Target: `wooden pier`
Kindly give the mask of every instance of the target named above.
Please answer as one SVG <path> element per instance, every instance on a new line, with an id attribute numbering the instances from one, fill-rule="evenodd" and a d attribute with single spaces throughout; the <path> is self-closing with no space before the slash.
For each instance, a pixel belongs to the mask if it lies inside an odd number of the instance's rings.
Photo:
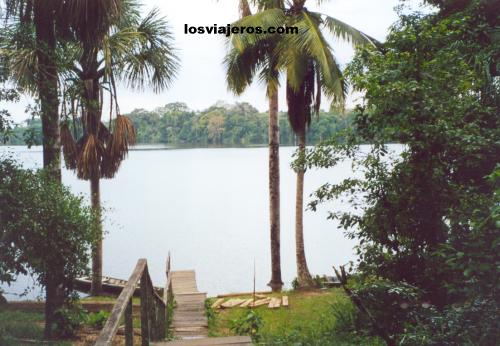
<path id="1" fill-rule="evenodd" d="M 194 270 L 184 270 L 178 271 L 166 272 L 169 277 L 169 281 L 175 302 L 175 306 L 171 328 L 177 340 L 163 343 L 157 343 L 154 345 L 175 346 L 240 346 L 252 345 L 251 339 L 246 336 L 208 338 L 208 321 L 205 312 L 205 307 L 206 293 L 199 292 L 196 281 L 196 275 Z"/>
<path id="2" fill-rule="evenodd" d="M 176 304 L 173 317 L 172 328 L 175 336 L 180 339 L 198 339 L 208 337 L 208 322 L 205 313 L 205 307 L 204 303 L 206 299 L 206 293 L 199 292 L 197 287 L 196 280 L 195 271 L 190 270 L 184 271 L 171 271 L 172 287 L 173 293 Z"/>

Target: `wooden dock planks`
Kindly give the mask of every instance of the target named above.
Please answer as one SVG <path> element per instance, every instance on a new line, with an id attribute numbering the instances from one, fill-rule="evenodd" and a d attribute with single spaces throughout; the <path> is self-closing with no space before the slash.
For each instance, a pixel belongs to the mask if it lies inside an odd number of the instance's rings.
<path id="1" fill-rule="evenodd" d="M 173 315 L 172 327 L 174 334 L 179 340 L 168 342 L 151 343 L 152 345 L 163 346 L 203 346 L 214 345 L 235 346 L 239 345 L 244 346 L 252 345 L 250 337 L 245 336 L 218 338 L 208 338 L 208 322 L 205 313 L 205 307 L 206 293 L 202 293 L 198 291 L 195 272 L 190 269 L 185 271 L 171 271 L 172 288 L 176 305 Z M 211 306 L 216 308 L 223 303 L 225 299 L 219 299 Z M 230 305 L 236 305 L 247 302 L 246 300 L 236 299 Z"/>
<path id="2" fill-rule="evenodd" d="M 197 287 L 195 271 L 189 270 L 184 271 L 171 271 L 172 288 L 176 305 L 173 315 L 172 328 L 175 336 L 180 339 L 189 338 L 189 339 L 198 338 L 204 338 L 208 336 L 208 322 L 205 313 L 205 307 L 206 293 L 199 292 Z"/>
<path id="3" fill-rule="evenodd" d="M 270 301 L 268 305 L 268 307 L 272 309 L 279 308 L 281 304 L 281 299 L 273 297 Z"/>

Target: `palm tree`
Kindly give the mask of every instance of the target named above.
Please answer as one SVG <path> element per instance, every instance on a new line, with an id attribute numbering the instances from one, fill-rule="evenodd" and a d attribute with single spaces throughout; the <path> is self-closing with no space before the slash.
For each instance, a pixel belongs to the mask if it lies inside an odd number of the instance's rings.
<path id="1" fill-rule="evenodd" d="M 297 35 L 254 35 L 244 34 L 233 37 L 232 42 L 233 48 L 229 56 L 233 59 L 231 75 L 234 81 L 230 86 L 248 85 L 258 68 L 268 67 L 264 52 L 271 47 L 270 53 L 274 57 L 273 68 L 276 72 L 282 71 L 286 72 L 286 86 L 289 122 L 298 139 L 299 144 L 297 165 L 295 169 L 297 174 L 296 213 L 295 231 L 296 244 L 297 278 L 300 287 L 312 286 L 312 281 L 305 255 L 303 229 L 303 189 L 305 169 L 303 163 L 306 141 L 306 131 L 311 119 L 311 114 L 319 111 L 322 93 L 332 101 L 332 105 L 343 105 L 346 92 L 346 85 L 342 77 L 342 72 L 324 35 L 325 30 L 334 36 L 356 45 L 376 42 L 372 38 L 347 24 L 330 16 L 308 10 L 304 7 L 306 0 L 295 0 L 286 3 L 290 6 L 269 6 L 278 2 L 274 0 L 262 0 L 257 2 L 262 7 L 267 6 L 256 15 L 245 17 L 237 23 L 241 26 L 259 26 L 263 27 L 294 26 L 300 30 Z M 265 80 L 261 72 L 261 79 Z"/>
<path id="2" fill-rule="evenodd" d="M 61 138 L 66 166 L 77 173 L 78 178 L 90 181 L 91 203 L 96 219 L 97 240 L 92 253 L 92 283 L 91 294 L 96 295 L 102 291 L 102 231 L 100 193 L 100 178 L 113 178 L 127 154 L 129 147 L 135 140 L 135 131 L 131 121 L 120 113 L 117 98 L 115 80 L 122 80 L 132 87 L 142 89 L 146 84 L 150 84 L 156 92 L 162 90 L 169 86 L 175 75 L 178 65 L 172 44 L 172 37 L 163 18 L 159 17 L 157 9 L 152 11 L 141 20 L 137 1 L 127 0 L 113 2 L 79 1 L 67 1 L 60 10 L 66 14 L 68 31 L 63 34 L 68 40 L 66 51 L 70 57 L 67 81 L 69 86 L 65 90 L 64 108 L 66 112 L 65 120 L 61 126 Z M 109 93 L 110 103 L 109 123 L 105 125 L 102 118 L 102 112 L 105 90 Z M 112 13 L 110 16 L 95 16 L 103 13 Z M 69 113 L 72 119 L 71 125 Z"/>
<path id="3" fill-rule="evenodd" d="M 26 92 L 37 97 L 40 102 L 40 115 L 42 123 L 43 145 L 43 167 L 54 180 L 61 182 L 61 151 L 60 144 L 59 121 L 58 75 L 59 69 L 56 48 L 57 43 L 55 25 L 57 19 L 56 10 L 57 2 L 53 1 L 46 2 L 29 0 L 5 0 L 6 15 L 9 20 L 4 22 L 4 27 L 0 38 L 1 42 L 2 57 L 1 62 L 2 68 L 7 70 L 11 81 Z M 56 311 L 64 305 L 64 298 L 58 290 L 60 273 L 55 273 L 52 268 L 47 268 L 46 276 L 45 323 L 44 335 L 45 339 L 51 339 L 53 334 Z"/>
<path id="4" fill-rule="evenodd" d="M 312 113 L 319 113 L 322 93 L 332 100 L 332 106 L 339 106 L 343 108 L 347 88 L 340 68 L 333 54 L 332 49 L 324 37 L 324 30 L 328 31 L 334 36 L 348 41 L 356 45 L 361 44 L 374 43 L 373 39 L 347 24 L 329 16 L 307 10 L 304 5 L 307 0 L 293 0 L 290 7 L 287 11 L 289 15 L 288 25 L 299 27 L 299 34 L 285 36 L 282 41 L 284 54 L 281 63 L 287 73 L 287 93 L 288 115 L 291 126 L 298 139 L 298 159 L 295 168 L 297 178 L 296 183 L 296 215 L 295 226 L 297 277 L 299 287 L 308 287 L 313 285 L 313 281 L 307 265 L 304 246 L 303 221 L 303 194 L 305 167 L 304 163 L 305 155 L 307 129 L 310 124 Z"/>
<path id="5" fill-rule="evenodd" d="M 55 26 L 57 20 L 56 9 L 57 5 L 56 1 L 46 2 L 27 0 L 5 0 L 6 16 L 16 23 L 14 30 L 18 33 L 14 40 L 19 50 L 31 54 L 32 61 L 36 61 L 36 64 L 32 64 L 29 69 L 21 70 L 11 65 L 10 77 L 17 85 L 32 94 L 37 96 L 40 102 L 40 116 L 42 121 L 43 145 L 43 167 L 48 171 L 50 176 L 60 182 L 61 178 L 59 128 L 59 114 L 58 109 L 59 105 L 58 92 L 58 71 L 56 49 L 57 40 Z M 34 35 L 35 41 L 29 40 L 19 41 L 21 34 L 29 32 Z M 4 39 L 9 37 L 13 39 L 12 35 L 2 35 Z M 7 21 L 4 30 L 9 31 Z"/>
<path id="6" fill-rule="evenodd" d="M 266 84 L 266 93 L 269 100 L 269 184 L 270 214 L 271 264 L 272 274 L 269 284 L 273 291 L 280 291 L 283 285 L 281 274 L 280 236 L 280 184 L 279 161 L 279 133 L 278 108 L 279 69 L 277 65 L 278 59 L 276 48 L 277 37 L 269 35 L 264 39 L 257 42 L 243 35 L 235 35 L 231 41 L 231 48 L 225 59 L 227 71 L 227 81 L 229 89 L 237 94 L 241 94 L 252 82 L 258 72 L 259 79 Z M 256 1 L 252 2 L 258 7 L 259 13 L 252 15 L 249 4 L 246 0 L 240 0 L 240 11 L 242 18 L 234 25 L 245 26 L 247 22 L 271 20 L 270 26 L 278 25 L 284 21 L 283 9 L 285 4 L 281 0 L 265 1 Z"/>

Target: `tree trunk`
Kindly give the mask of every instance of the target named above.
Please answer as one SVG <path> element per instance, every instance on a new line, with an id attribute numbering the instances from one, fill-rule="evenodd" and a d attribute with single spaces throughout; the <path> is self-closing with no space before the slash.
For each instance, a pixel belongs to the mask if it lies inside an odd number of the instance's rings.
<path id="1" fill-rule="evenodd" d="M 46 294 L 45 309 L 45 320 L 44 339 L 51 340 L 55 338 L 54 332 L 56 327 L 55 322 L 55 315 L 58 310 L 64 307 L 65 302 L 66 298 L 59 288 L 60 285 L 59 280 L 53 277 L 47 277 L 47 281 L 45 285 Z"/>
<path id="2" fill-rule="evenodd" d="M 103 262 L 102 239 L 101 208 L 100 199 L 100 179 L 99 174 L 94 173 L 90 179 L 91 187 L 91 204 L 94 214 L 94 224 L 96 235 L 96 240 L 92 252 L 92 272 L 91 295 L 96 296 L 102 293 L 102 266 Z"/>
<path id="3" fill-rule="evenodd" d="M 295 227 L 296 249 L 297 276 L 299 287 L 303 288 L 312 286 L 313 284 L 312 278 L 307 265 L 304 246 L 303 223 L 303 199 L 304 181 L 305 169 L 302 162 L 300 166 L 296 171 L 297 178 L 296 183 L 296 218 Z M 306 139 L 305 130 L 302 133 L 298 134 L 299 148 L 299 159 L 303 161 L 305 154 Z"/>
<path id="4" fill-rule="evenodd" d="M 269 186 L 270 210 L 270 228 L 271 250 L 271 259 L 272 275 L 271 280 L 268 285 L 272 288 L 272 291 L 281 291 L 283 284 L 281 276 L 280 239 L 280 183 L 279 160 L 279 139 L 278 106 L 278 95 L 276 90 L 269 98 Z"/>
<path id="5" fill-rule="evenodd" d="M 56 40 L 55 35 L 55 13 L 51 4 L 40 1 L 35 1 L 33 10 L 36 35 L 36 51 L 38 63 L 36 74 L 37 89 L 40 102 L 43 140 L 43 168 L 48 170 L 50 177 L 61 183 L 61 177 L 59 119 L 58 79 L 55 55 Z M 57 289 L 60 284 L 56 278 L 61 277 L 54 272 L 55 268 L 47 268 L 45 274 L 47 279 L 45 283 L 46 292 L 44 337 L 52 340 L 55 318 L 55 312 L 63 306 L 65 299 Z"/>
<path id="6" fill-rule="evenodd" d="M 53 178 L 59 181 L 61 180 L 61 166 L 60 162 L 61 155 L 59 125 L 59 118 L 58 79 L 55 52 L 56 43 L 54 19 L 55 14 L 51 5 L 41 1 L 34 1 L 34 16 L 36 34 L 38 67 L 37 76 L 37 85 L 40 102 L 43 139 L 43 164 Z"/>

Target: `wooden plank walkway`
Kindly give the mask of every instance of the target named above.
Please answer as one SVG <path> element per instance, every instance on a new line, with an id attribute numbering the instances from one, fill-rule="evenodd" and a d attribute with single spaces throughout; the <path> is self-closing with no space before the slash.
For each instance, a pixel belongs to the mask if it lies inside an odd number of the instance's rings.
<path id="1" fill-rule="evenodd" d="M 173 295 L 176 303 L 176 307 L 174 311 L 172 325 L 174 336 L 180 339 L 195 339 L 208 337 L 208 322 L 205 313 L 205 308 L 204 303 L 206 299 L 206 293 L 199 293 L 196 282 L 195 271 L 190 270 L 184 271 L 172 271 L 171 274 Z"/>
<path id="2" fill-rule="evenodd" d="M 194 270 L 185 270 L 183 271 L 171 271 L 171 281 L 173 294 L 176 304 L 173 315 L 172 327 L 174 335 L 178 340 L 167 342 L 152 343 L 152 345 L 163 346 L 203 346 L 208 345 L 213 346 L 217 345 L 226 346 L 235 346 L 239 345 L 246 346 L 252 344 L 250 337 L 242 337 L 208 338 L 208 322 L 205 313 L 205 307 L 206 293 L 199 293 L 196 282 L 196 275 Z"/>

